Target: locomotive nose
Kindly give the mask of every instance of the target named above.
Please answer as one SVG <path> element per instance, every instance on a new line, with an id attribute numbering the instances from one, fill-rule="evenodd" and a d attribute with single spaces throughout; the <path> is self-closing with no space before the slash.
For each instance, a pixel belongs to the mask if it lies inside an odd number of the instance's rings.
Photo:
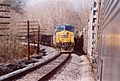
<path id="1" fill-rule="evenodd" d="M 62 38 L 68 38 L 69 34 L 70 33 L 65 31 L 62 35 Z"/>

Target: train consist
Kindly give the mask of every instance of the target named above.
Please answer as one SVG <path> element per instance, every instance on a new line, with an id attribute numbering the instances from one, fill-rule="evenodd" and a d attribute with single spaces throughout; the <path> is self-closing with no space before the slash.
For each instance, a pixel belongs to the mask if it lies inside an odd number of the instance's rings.
<path id="1" fill-rule="evenodd" d="M 55 30 L 54 35 L 44 35 L 46 34 L 41 35 L 40 42 L 41 44 L 50 46 L 54 46 L 55 47 L 57 51 L 62 52 L 73 52 L 75 48 L 74 49 L 75 43 L 76 43 L 78 38 L 78 34 L 77 30 L 74 29 L 76 28 L 71 25 L 66 24 L 64 25 L 58 25 L 56 26 L 54 32 Z"/>

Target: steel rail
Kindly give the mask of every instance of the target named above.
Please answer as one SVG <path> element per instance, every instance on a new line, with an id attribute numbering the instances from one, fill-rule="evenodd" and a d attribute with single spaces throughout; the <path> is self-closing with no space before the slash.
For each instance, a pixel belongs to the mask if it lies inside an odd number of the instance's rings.
<path id="1" fill-rule="evenodd" d="M 57 71 L 63 66 L 64 66 L 71 56 L 71 54 L 67 54 L 69 55 L 56 67 L 45 75 L 38 80 L 39 81 L 47 81 L 55 74 L 56 74 Z"/>
<path id="2" fill-rule="evenodd" d="M 14 79 L 15 78 L 22 76 L 24 74 L 30 73 L 29 72 L 34 70 L 39 67 L 40 67 L 50 62 L 60 56 L 62 54 L 58 54 L 54 56 L 55 57 L 50 58 L 47 60 L 43 62 L 39 62 L 32 64 L 31 64 L 26 67 L 15 71 L 2 76 L 0 76 L 0 81 L 10 81 Z"/>

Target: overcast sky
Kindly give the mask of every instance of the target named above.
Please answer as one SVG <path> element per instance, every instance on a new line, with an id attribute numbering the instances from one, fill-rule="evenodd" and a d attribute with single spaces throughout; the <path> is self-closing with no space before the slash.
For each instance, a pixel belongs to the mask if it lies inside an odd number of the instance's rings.
<path id="1" fill-rule="evenodd" d="M 54 2 L 54 1 L 61 1 L 61 0 L 27 0 L 27 7 L 25 9 L 27 15 L 29 15 L 29 17 L 32 17 L 33 15 L 36 15 L 37 17 L 36 18 L 39 17 L 37 16 L 38 15 L 40 14 L 40 11 L 39 10 L 40 10 L 41 4 L 43 4 L 44 5 L 44 2 L 46 6 L 46 3 L 50 3 L 50 6 L 52 2 Z M 69 1 L 73 5 L 72 7 L 73 7 L 73 9 L 77 11 L 77 10 L 80 10 L 81 8 L 86 8 L 86 6 L 90 6 L 91 3 L 91 0 L 63 0 L 63 1 Z M 54 4 L 54 3 L 53 4 Z M 85 7 L 84 7 L 85 6 Z"/>

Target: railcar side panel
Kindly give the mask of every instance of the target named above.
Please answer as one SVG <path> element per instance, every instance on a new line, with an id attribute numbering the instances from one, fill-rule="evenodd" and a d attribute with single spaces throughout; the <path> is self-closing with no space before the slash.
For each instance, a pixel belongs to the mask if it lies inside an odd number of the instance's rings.
<path id="1" fill-rule="evenodd" d="M 100 35 L 101 35 L 99 51 L 100 52 L 99 55 L 99 59 L 101 63 L 101 67 L 98 68 L 101 68 L 101 73 L 99 74 L 101 79 L 101 81 L 120 81 L 120 0 L 102 0 L 101 6 L 100 9 L 100 13 L 101 11 L 100 16 L 101 17 L 100 20 L 101 23 L 100 28 L 101 28 L 100 31 L 101 31 Z"/>

